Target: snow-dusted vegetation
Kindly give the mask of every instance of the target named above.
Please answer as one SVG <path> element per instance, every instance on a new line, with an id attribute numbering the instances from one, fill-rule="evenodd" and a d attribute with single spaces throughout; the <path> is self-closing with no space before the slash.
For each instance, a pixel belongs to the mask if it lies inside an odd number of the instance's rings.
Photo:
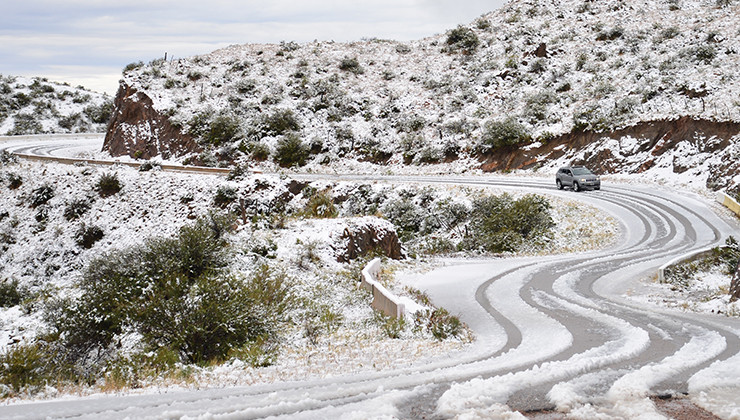
<path id="1" fill-rule="evenodd" d="M 22 135 L 52 133 L 80 133 L 101 132 L 105 130 L 113 108 L 113 101 L 109 96 L 77 87 L 56 83 L 43 78 L 30 78 L 0 75 L 0 135 Z"/>
<path id="2" fill-rule="evenodd" d="M 348 244 L 363 242 L 354 232 L 372 231 L 372 240 L 401 241 L 401 256 L 418 261 L 432 255 L 478 256 L 498 252 L 569 252 L 609 244 L 618 230 L 614 221 L 604 224 L 602 214 L 554 197 L 514 194 L 482 188 L 404 186 L 399 189 L 383 183 L 303 182 L 272 176 L 235 174 L 227 179 L 212 176 L 175 174 L 156 170 L 156 165 L 108 170 L 94 167 L 22 163 L 4 154 L 0 202 L 2 326 L 3 362 L 20 370 L 4 370 L 5 396 L 27 391 L 57 392 L 43 387 L 52 376 L 63 390 L 74 384 L 101 389 L 118 389 L 153 384 L 189 383 L 195 374 L 217 384 L 222 376 L 237 376 L 242 384 L 287 378 L 281 368 L 316 360 L 322 348 L 355 348 L 351 353 L 340 352 L 314 368 L 297 370 L 293 378 L 320 375 L 343 369 L 382 369 L 456 350 L 471 338 L 461 323 L 418 291 L 395 287 L 396 291 L 421 309 L 404 320 L 393 320 L 372 312 L 369 294 L 359 288 L 360 271 L 369 257 L 385 251 L 356 247 L 351 255 Z M 383 346 L 385 356 L 368 365 L 355 357 L 375 346 Z M 392 270 L 383 270 L 380 281 L 394 289 Z M 567 223 L 577 206 L 580 218 L 578 231 Z M 226 363 L 231 369 L 218 368 L 218 374 L 202 366 Z M 497 217 L 484 218 L 481 211 Z M 412 358 L 405 354 L 414 346 Z"/>
<path id="3" fill-rule="evenodd" d="M 190 160 L 214 165 L 235 160 L 272 161 L 281 166 L 328 165 L 341 159 L 382 163 L 430 164 L 476 156 L 501 148 L 538 147 L 563 134 L 583 131 L 607 133 L 643 122 L 684 118 L 713 121 L 740 121 L 740 84 L 735 70 L 738 66 L 738 4 L 708 0 L 659 1 L 519 1 L 445 33 L 412 42 L 373 39 L 351 43 L 316 42 L 301 44 L 286 41 L 278 45 L 236 45 L 201 56 L 133 64 L 124 71 L 123 84 L 151 98 L 155 109 L 186 134 L 196 139 L 205 150 Z M 649 139 L 636 136 L 633 149 L 620 147 L 613 156 L 628 158 L 637 152 L 654 151 Z M 599 154 L 602 144 L 592 144 L 586 154 Z M 623 170 L 638 173 L 650 168 L 631 165 Z M 475 160 L 467 162 L 468 167 L 478 166 Z"/>
<path id="4" fill-rule="evenodd" d="M 537 258 L 562 253 L 584 265 L 590 251 L 611 246 L 634 233 L 609 214 L 563 192 L 526 193 L 547 185 L 539 179 L 518 189 L 492 186 L 405 181 L 399 174 L 460 173 L 476 170 L 499 151 L 538 150 L 559 138 L 562 144 L 518 167 L 549 178 L 556 167 L 596 159 L 603 169 L 618 172 L 608 180 L 659 181 L 705 193 L 708 187 L 737 193 L 740 138 L 733 127 L 740 122 L 740 82 L 737 75 L 740 6 L 729 0 L 550 1 L 517 0 L 468 24 L 419 41 L 403 42 L 373 39 L 345 44 L 327 42 L 236 45 L 202 56 L 131 64 L 125 68 L 116 109 L 106 97 L 36 79 L 0 77 L 0 133 L 19 134 L 102 131 L 109 116 L 121 116 L 126 101 L 155 109 L 118 122 L 112 130 L 146 142 L 152 139 L 172 153 L 143 163 L 140 168 L 28 163 L 6 153 L 0 155 L 0 398 L 29 398 L 138 389 L 262 384 L 395 369 L 447 358 L 476 340 L 466 325 L 420 290 L 400 285 L 393 273 L 435 267 L 441 257 L 469 261 Z M 655 295 L 635 298 L 690 310 L 737 316 L 737 304 L 728 303 L 727 284 L 737 262 L 737 245 L 715 260 L 679 267 Z M 379 282 L 408 303 L 409 315 L 393 319 L 371 309 L 372 295 L 360 287 L 361 270 L 372 257 L 384 258 Z M 647 137 L 628 128 L 673 120 L 697 124 L 685 138 Z M 163 159 L 232 168 L 228 177 L 160 171 Z M 328 180 L 308 181 L 308 174 L 331 171 L 394 174 L 393 182 Z M 442 411 L 480 393 L 475 381 L 451 388 L 453 399 L 442 399 Z M 676 228 L 672 220 L 663 223 L 656 213 L 644 218 L 644 241 Z M 567 145 L 568 134 L 616 133 L 617 137 Z M 164 133 L 172 128 L 197 148 L 164 146 Z M 616 191 L 594 192 L 604 207 L 630 196 Z M 568 309 L 575 304 L 533 292 L 533 299 Z M 128 143 L 122 150 L 137 160 L 152 150 Z M 521 357 L 553 350 L 531 340 Z M 727 123 L 726 133 L 698 133 L 704 127 Z M 647 340 L 648 333 L 630 324 L 628 337 Z M 535 309 L 509 298 L 513 313 Z M 556 346 L 573 340 L 563 331 Z M 537 365 L 517 375 L 537 375 Z M 550 334 L 546 322 L 537 333 Z"/>

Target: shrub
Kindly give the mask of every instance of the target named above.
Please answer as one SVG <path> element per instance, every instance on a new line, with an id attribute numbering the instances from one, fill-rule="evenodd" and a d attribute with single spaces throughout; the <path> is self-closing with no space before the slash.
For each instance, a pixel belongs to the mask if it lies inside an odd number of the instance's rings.
<path id="1" fill-rule="evenodd" d="M 18 160 L 16 156 L 6 150 L 2 150 L 1 152 L 0 150 L 0 164 L 5 165 L 13 163 L 16 163 Z"/>
<path id="2" fill-rule="evenodd" d="M 27 292 L 21 287 L 19 285 L 17 280 L 9 280 L 5 279 L 0 282 L 0 307 L 12 307 L 21 303 L 25 297 Z"/>
<path id="3" fill-rule="evenodd" d="M 624 29 L 620 27 L 616 27 L 609 30 L 605 30 L 598 33 L 596 40 L 599 41 L 608 41 L 606 40 L 612 41 L 622 37 L 624 34 Z"/>
<path id="4" fill-rule="evenodd" d="M 237 200 L 238 196 L 238 192 L 236 188 L 227 185 L 223 185 L 218 187 L 214 199 L 214 205 L 220 208 L 225 209 L 229 205 Z"/>
<path id="5" fill-rule="evenodd" d="M 291 109 L 279 109 L 270 114 L 263 117 L 261 122 L 263 133 L 267 135 L 281 135 L 293 131 L 297 131 L 301 129 L 300 123 Z"/>
<path id="6" fill-rule="evenodd" d="M 307 145 L 304 144 L 298 135 L 292 134 L 288 134 L 279 139 L 275 151 L 274 160 L 282 167 L 303 166 L 310 154 L 310 150 Z"/>
<path id="7" fill-rule="evenodd" d="M 574 112 L 573 118 L 574 130 L 601 132 L 609 129 L 611 126 L 610 120 L 604 115 L 599 107 L 595 105 L 585 105 Z"/>
<path id="8" fill-rule="evenodd" d="M 66 220 L 71 221 L 77 219 L 83 215 L 89 210 L 91 206 L 90 202 L 86 199 L 81 198 L 77 198 L 68 203 L 65 209 L 63 214 Z"/>
<path id="9" fill-rule="evenodd" d="M 460 25 L 456 28 L 448 32 L 446 42 L 451 51 L 462 51 L 463 53 L 470 54 L 474 53 L 480 43 L 479 39 L 472 29 Z"/>
<path id="10" fill-rule="evenodd" d="M 76 243 L 85 249 L 90 249 L 95 243 L 103 238 L 104 234 L 103 230 L 99 227 L 94 225 L 90 226 L 82 224 L 75 234 L 74 238 Z"/>
<path id="11" fill-rule="evenodd" d="M 337 216 L 338 212 L 334 204 L 330 190 L 325 190 L 312 195 L 309 199 L 303 211 L 303 214 L 308 217 L 321 218 L 333 218 Z"/>
<path id="12" fill-rule="evenodd" d="M 53 187 L 49 185 L 43 185 L 33 190 L 30 198 L 31 202 L 31 207 L 35 208 L 42 205 L 46 204 L 50 199 L 54 197 L 55 193 Z"/>
<path id="13" fill-rule="evenodd" d="M 523 143 L 527 143 L 531 141 L 531 136 L 523 125 L 519 123 L 513 117 L 498 121 L 489 121 L 484 125 L 481 141 L 482 151 L 487 151 L 499 148 L 514 146 Z"/>
<path id="14" fill-rule="evenodd" d="M 251 144 L 250 149 L 252 158 L 257 161 L 265 161 L 269 158 L 270 154 L 270 148 L 264 143 L 260 142 L 256 142 Z"/>
<path id="15" fill-rule="evenodd" d="M 474 200 L 471 212 L 468 234 L 462 245 L 469 249 L 482 249 L 489 252 L 515 252 L 525 240 L 534 240 L 549 233 L 554 224 L 550 211 L 550 204 L 544 197 L 531 194 L 515 200 L 508 194 L 504 194 L 497 196 L 486 196 Z"/>
<path id="16" fill-rule="evenodd" d="M 387 202 L 383 208 L 383 215 L 395 225 L 399 230 L 399 236 L 403 237 L 407 237 L 419 231 L 423 217 L 421 210 L 409 199 L 402 199 Z"/>
<path id="17" fill-rule="evenodd" d="M 205 136 L 205 141 L 209 144 L 216 146 L 226 143 L 232 142 L 238 139 L 241 135 L 241 129 L 238 119 L 224 115 L 220 115 L 211 122 L 208 130 Z"/>
<path id="18" fill-rule="evenodd" d="M 350 72 L 356 75 L 363 74 L 364 70 L 356 57 L 345 57 L 340 61 L 339 68 L 341 70 Z"/>
<path id="19" fill-rule="evenodd" d="M 9 173 L 11 174 L 8 174 L 9 188 L 12 189 L 16 189 L 20 187 L 22 185 L 23 181 L 21 176 L 13 173 Z"/>
<path id="20" fill-rule="evenodd" d="M 140 165 L 138 169 L 140 172 L 144 172 L 154 170 L 161 170 L 161 165 L 159 162 L 153 161 L 146 161 Z"/>
<path id="21" fill-rule="evenodd" d="M 0 382 L 5 385 L 11 390 L 10 395 L 24 391 L 40 389 L 46 384 L 51 381 L 60 379 L 59 365 L 51 346 L 38 343 L 24 345 L 16 344 L 0 356 Z"/>
<path id="22" fill-rule="evenodd" d="M 452 337 L 458 337 L 464 332 L 464 326 L 458 317 L 451 315 L 448 311 L 443 308 L 438 308 L 419 311 L 415 314 L 415 327 L 418 329 L 424 329 L 432 334 L 433 337 L 440 341 Z"/>
<path id="23" fill-rule="evenodd" d="M 134 62 L 130 63 L 124 67 L 123 71 L 123 75 L 124 74 L 130 71 L 140 68 L 144 66 L 144 63 L 141 61 L 137 61 L 139 62 Z"/>
<path id="24" fill-rule="evenodd" d="M 43 127 L 41 123 L 37 120 L 35 115 L 23 113 L 19 113 L 15 115 L 15 120 L 13 128 L 7 133 L 10 135 L 20 135 L 39 134 L 43 132 Z"/>
<path id="25" fill-rule="evenodd" d="M 102 124 L 108 123 L 113 112 L 113 100 L 107 100 L 99 105 L 92 105 L 88 106 L 84 109 L 84 113 L 88 116 L 93 123 Z"/>
<path id="26" fill-rule="evenodd" d="M 225 359 L 231 350 L 276 333 L 276 325 L 283 320 L 290 289 L 285 274 L 275 272 L 265 265 L 245 280 L 226 273 L 225 268 L 229 262 L 226 234 L 230 229 L 232 219 L 215 214 L 211 214 L 181 228 L 175 238 L 150 238 L 142 245 L 104 255 L 92 261 L 85 270 L 79 285 L 83 297 L 71 303 L 56 323 L 66 347 L 70 349 L 74 360 L 83 361 L 86 355 L 110 348 L 114 338 L 125 331 L 138 333 L 147 347 L 153 350 L 172 349 L 184 362 L 199 363 Z"/>
<path id="27" fill-rule="evenodd" d="M 713 46 L 709 45 L 701 45 L 692 49 L 691 53 L 696 61 L 706 64 L 710 64 L 717 55 L 717 51 Z"/>
<path id="28" fill-rule="evenodd" d="M 376 320 L 380 325 L 385 335 L 389 338 L 393 339 L 397 339 L 401 338 L 402 333 L 406 327 L 406 322 L 404 317 L 392 317 L 384 315 L 380 312 L 376 311 L 374 314 Z"/>
<path id="29" fill-rule="evenodd" d="M 120 182 L 116 173 L 103 173 L 98 179 L 96 186 L 96 190 L 101 197 L 108 197 L 117 193 L 123 188 Z"/>

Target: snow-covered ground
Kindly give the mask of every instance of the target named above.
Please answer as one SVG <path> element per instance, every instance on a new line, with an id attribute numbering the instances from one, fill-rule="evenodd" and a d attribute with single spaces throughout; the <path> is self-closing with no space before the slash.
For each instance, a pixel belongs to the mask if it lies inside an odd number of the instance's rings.
<path id="1" fill-rule="evenodd" d="M 113 107 L 112 98 L 107 95 L 87 90 L 83 87 L 75 87 L 50 81 L 44 78 L 31 78 L 7 75 L 0 75 L 0 135 L 28 135 L 50 133 L 83 133 L 104 132 Z"/>
<path id="2" fill-rule="evenodd" d="M 560 410 L 576 418 L 629 418 L 639 414 L 661 416 L 646 397 L 675 372 L 692 372 L 688 387 L 692 400 L 727 419 L 737 415 L 737 350 L 733 343 L 740 331 L 736 318 L 676 314 L 642 298 L 651 288 L 651 277 L 659 263 L 689 249 L 718 242 L 729 233 L 737 234 L 737 220 L 713 203 L 711 195 L 692 191 L 675 192 L 664 185 L 645 185 L 642 179 L 605 180 L 604 190 L 580 194 L 555 190 L 551 179 L 526 174 L 474 176 L 389 175 L 333 180 L 319 174 L 313 185 L 339 188 L 360 182 L 382 189 L 384 185 L 432 185 L 443 194 L 460 197 L 481 187 L 493 192 L 536 191 L 550 197 L 559 226 L 550 251 L 557 256 L 538 255 L 488 260 L 461 258 L 388 263 L 395 290 L 402 294 L 405 284 L 427 292 L 434 303 L 460 315 L 477 337 L 472 344 L 453 340 L 438 342 L 414 334 L 392 341 L 361 321 L 372 315 L 366 299 L 340 304 L 346 292 L 335 287 L 327 304 L 343 313 L 345 325 L 324 336 L 317 345 L 309 345 L 298 330 L 274 367 L 255 369 L 237 361 L 198 371 L 186 381 L 164 379 L 141 382 L 142 389 L 125 391 L 128 400 L 101 395 L 79 399 L 50 388 L 42 396 L 56 400 L 42 405 L 11 404 L 0 408 L 4 416 L 25 418 L 82 414 L 109 417 L 140 417 L 226 415 L 261 417 L 269 414 L 311 417 L 403 417 L 397 410 L 430 390 L 430 384 L 442 380 L 457 383 L 427 410 L 464 418 L 517 415 L 508 404 L 534 385 L 555 382 L 547 396 Z M 36 288 L 48 282 L 61 292 L 72 286 L 76 268 L 94 254 L 139 241 L 145 236 L 171 234 L 192 215 L 208 210 L 217 187 L 226 183 L 248 191 L 251 182 L 271 184 L 263 193 L 275 194 L 289 181 L 285 175 L 253 175 L 242 181 L 228 182 L 221 177 L 114 168 L 125 187 L 117 198 L 97 199 L 83 220 L 102 226 L 106 236 L 91 249 L 66 258 L 64 250 L 75 249 L 72 228 L 59 217 L 65 202 L 90 194 L 92 181 L 108 169 L 22 162 L 4 167 L 2 171 L 20 174 L 27 184 L 19 191 L 2 190 L 3 205 L 18 219 L 16 249 L 3 255 L 5 272 Z M 331 234 L 345 219 L 290 220 L 284 230 L 257 232 L 244 228 L 235 235 L 245 249 L 251 241 L 275 244 L 274 260 L 289 269 L 307 289 L 326 284 L 315 274 L 340 271 L 330 248 Z M 4 339 L 31 339 L 44 326 L 40 319 L 15 308 L 3 310 Z M 49 223 L 45 230 L 32 235 L 35 213 L 23 203 L 32 189 L 51 180 L 57 193 L 50 202 Z M 302 243 L 314 242 L 319 259 L 298 269 Z M 648 355 L 660 348 L 660 338 L 677 343 L 661 360 Z M 623 312 L 634 311 L 649 321 L 635 325 L 621 318 Z M 679 329 L 654 317 L 653 312 L 688 323 Z M 581 327 L 587 337 L 605 337 L 595 348 L 583 343 Z M 625 368 L 626 360 L 645 360 L 636 370 Z M 723 360 L 697 372 L 697 365 L 715 358 Z M 550 359 L 562 351 L 573 355 L 559 361 Z M 723 237 L 716 237 L 707 226 L 717 226 Z M 249 269 L 251 257 L 245 254 L 243 269 Z M 694 242 L 686 242 L 686 231 L 693 231 Z M 361 402 L 344 398 L 364 394 Z M 541 276 L 556 278 L 550 287 Z M 82 395 L 96 391 L 88 389 L 76 391 Z M 600 263 L 610 267 L 606 276 Z M 519 334 L 521 343 L 510 341 Z M 569 318 L 588 320 L 563 322 Z"/>

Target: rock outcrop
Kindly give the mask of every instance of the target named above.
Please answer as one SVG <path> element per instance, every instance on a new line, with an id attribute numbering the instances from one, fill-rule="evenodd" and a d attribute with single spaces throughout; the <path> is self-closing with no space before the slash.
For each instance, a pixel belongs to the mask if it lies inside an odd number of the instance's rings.
<path id="1" fill-rule="evenodd" d="M 154 109 L 152 100 L 145 94 L 121 82 L 114 104 L 114 111 L 109 123 L 102 151 L 107 151 L 113 156 L 128 156 L 140 159 L 149 159 L 155 156 L 160 156 L 164 159 L 183 156 L 188 154 L 201 152 L 201 148 L 191 136 L 181 132 L 179 128 L 173 125 L 167 117 Z"/>
<path id="2" fill-rule="evenodd" d="M 381 255 L 394 259 L 402 259 L 404 256 L 399 238 L 393 224 L 385 220 L 373 217 L 365 217 L 352 220 L 343 230 L 338 239 L 338 245 L 334 246 L 338 262 L 347 262 L 366 255 L 372 252 Z"/>

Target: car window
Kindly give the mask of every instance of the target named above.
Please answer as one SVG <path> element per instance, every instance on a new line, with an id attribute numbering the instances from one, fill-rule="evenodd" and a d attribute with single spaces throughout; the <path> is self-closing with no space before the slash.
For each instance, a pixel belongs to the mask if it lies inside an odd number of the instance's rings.
<path id="1" fill-rule="evenodd" d="M 573 170 L 573 174 L 576 175 L 592 175 L 593 173 L 589 170 L 585 168 L 574 168 Z"/>

